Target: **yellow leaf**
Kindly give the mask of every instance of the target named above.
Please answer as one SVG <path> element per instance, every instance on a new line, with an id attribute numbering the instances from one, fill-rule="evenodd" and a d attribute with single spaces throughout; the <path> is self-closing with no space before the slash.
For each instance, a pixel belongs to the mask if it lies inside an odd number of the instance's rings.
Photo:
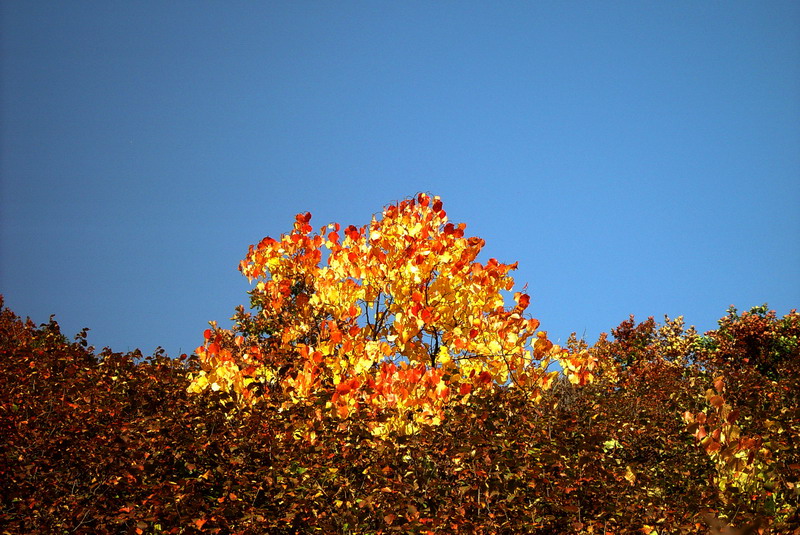
<path id="1" fill-rule="evenodd" d="M 636 480 L 636 476 L 633 470 L 630 465 L 626 465 L 626 471 L 624 477 L 629 483 L 634 484 Z"/>
<path id="2" fill-rule="evenodd" d="M 187 390 L 190 393 L 201 393 L 208 385 L 208 380 L 204 371 L 201 371 L 199 375 L 193 379 L 189 386 Z"/>
<path id="3" fill-rule="evenodd" d="M 449 353 L 447 345 L 442 345 L 439 350 L 437 357 L 437 361 L 443 366 L 451 363 L 452 359 Z"/>

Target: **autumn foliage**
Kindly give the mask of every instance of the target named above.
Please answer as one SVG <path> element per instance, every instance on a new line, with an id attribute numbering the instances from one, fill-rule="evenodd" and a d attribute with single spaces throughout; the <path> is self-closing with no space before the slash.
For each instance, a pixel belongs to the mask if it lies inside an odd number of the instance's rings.
<path id="1" fill-rule="evenodd" d="M 526 316 L 529 297 L 513 290 L 512 265 L 477 259 L 484 242 L 465 236 L 463 224 L 450 224 L 438 199 L 424 195 L 389 206 L 367 226 L 312 230 L 308 214 L 299 215 L 290 234 L 252 246 L 240 269 L 255 282 L 249 310 L 237 309 L 233 329 L 208 328 L 195 355 L 172 359 L 163 354 L 97 352 L 86 343 L 86 330 L 69 341 L 54 321 L 37 326 L 0 307 L 0 533 L 267 533 L 428 533 L 641 534 L 706 533 L 710 526 L 759 526 L 771 533 L 800 533 L 800 315 L 793 311 L 782 318 L 762 306 L 741 313 L 731 308 L 715 330 L 700 335 L 680 318 L 637 322 L 632 316 L 591 345 L 573 336 L 564 348 L 551 345 L 535 320 Z"/>
<path id="2" fill-rule="evenodd" d="M 511 292 L 514 282 L 509 273 L 517 267 L 491 258 L 483 264 L 477 260 L 485 241 L 465 235 L 466 225 L 449 223 L 440 198 L 423 195 L 388 206 L 369 225 L 360 227 L 329 224 L 314 233 L 309 213 L 297 215 L 293 230 L 276 240 L 268 237 L 250 248 L 239 269 L 256 285 L 250 296 L 255 315 L 240 309 L 232 332 L 213 325 L 206 333 L 206 343 L 197 349 L 203 370 L 193 378 L 192 392 L 208 388 L 230 392 L 238 404 L 250 405 L 275 390 L 288 394 L 290 403 L 324 401 L 326 411 L 341 418 L 356 416 L 366 421 L 375 435 L 415 432 L 421 424 L 441 424 L 447 404 L 466 403 L 475 392 L 501 385 L 519 388 L 533 399 L 540 399 L 557 374 L 547 369 L 557 359 L 584 384 L 592 378 L 584 355 L 570 355 L 547 340 L 545 332 L 537 331 L 539 321 L 524 315 L 531 299 L 524 292 L 513 293 L 514 306 L 506 307 L 503 292 Z"/>

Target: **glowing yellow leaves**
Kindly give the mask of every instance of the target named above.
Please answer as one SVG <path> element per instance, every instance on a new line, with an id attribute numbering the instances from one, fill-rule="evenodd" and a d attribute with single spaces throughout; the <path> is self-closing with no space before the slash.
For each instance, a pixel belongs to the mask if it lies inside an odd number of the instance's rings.
<path id="1" fill-rule="evenodd" d="M 205 345 L 197 350 L 204 368 L 191 385 L 192 392 L 215 387 L 234 393 L 237 400 L 250 403 L 259 399 L 250 385 L 254 381 L 284 393 L 293 404 L 302 400 L 320 400 L 338 418 L 365 417 L 376 434 L 413 431 L 418 425 L 440 423 L 447 403 L 464 401 L 477 390 L 502 385 L 532 387 L 537 396 L 553 382 L 546 369 L 554 353 L 545 333 L 537 333 L 539 321 L 523 316 L 531 300 L 527 294 L 515 292 L 513 308 L 506 308 L 502 292 L 513 290 L 514 281 L 509 274 L 517 267 L 492 258 L 483 264 L 476 260 L 485 243 L 481 238 L 464 236 L 466 225 L 449 223 L 440 198 L 422 194 L 387 207 L 365 227 L 329 225 L 314 234 L 309 213 L 296 215 L 293 231 L 277 240 L 268 237 L 250 249 L 240 265 L 241 272 L 257 285 L 249 294 L 257 315 L 239 314 L 235 331 L 246 334 L 248 341 L 235 345 L 232 332 L 215 328 L 207 333 Z M 580 385 L 591 380 L 592 363 L 583 355 L 572 369 Z"/>

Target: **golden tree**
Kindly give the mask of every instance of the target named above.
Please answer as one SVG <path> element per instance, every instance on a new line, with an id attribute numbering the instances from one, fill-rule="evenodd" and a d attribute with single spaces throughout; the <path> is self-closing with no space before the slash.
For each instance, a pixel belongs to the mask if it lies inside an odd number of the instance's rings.
<path id="1" fill-rule="evenodd" d="M 328 225 L 315 232 L 310 224 L 311 213 L 297 215 L 293 230 L 276 240 L 268 237 L 252 247 L 238 269 L 257 285 L 250 293 L 253 313 L 238 310 L 233 331 L 218 328 L 214 321 L 205 333 L 206 343 L 196 350 L 204 369 L 194 377 L 189 391 L 198 392 L 208 388 L 230 392 L 239 404 L 249 405 L 277 390 L 285 394 L 287 403 L 318 402 L 340 418 L 382 414 L 381 418 L 366 418 L 374 434 L 413 432 L 420 425 L 441 423 L 447 403 L 464 402 L 477 391 L 498 386 L 523 388 L 536 401 L 558 373 L 546 371 L 553 359 L 561 360 L 571 379 L 582 384 L 590 380 L 594 363 L 550 343 L 545 332 L 537 332 L 539 321 L 524 315 L 531 298 L 521 291 L 513 294 L 514 305 L 507 308 L 503 294 L 512 290 L 514 282 L 509 273 L 518 266 L 491 258 L 483 264 L 477 260 L 485 241 L 464 235 L 466 225 L 449 223 L 440 198 L 421 194 L 387 207 L 365 227 Z"/>

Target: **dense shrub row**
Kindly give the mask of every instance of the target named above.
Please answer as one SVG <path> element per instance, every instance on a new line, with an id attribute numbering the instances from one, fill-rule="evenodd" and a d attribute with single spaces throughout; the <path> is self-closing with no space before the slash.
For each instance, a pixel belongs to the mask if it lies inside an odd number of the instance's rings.
<path id="1" fill-rule="evenodd" d="M 800 316 L 794 312 L 780 319 L 761 307 L 740 315 L 732 309 L 716 330 L 701 336 L 675 322 L 626 321 L 590 348 L 602 364 L 593 383 L 579 388 L 562 379 L 538 404 L 531 404 L 519 388 L 488 390 L 464 404 L 452 403 L 441 426 L 425 426 L 416 435 L 376 437 L 359 419 L 318 418 L 319 404 L 284 404 L 278 392 L 248 410 L 234 408 L 217 392 L 187 395 L 187 373 L 198 371 L 197 357 L 97 352 L 87 346 L 85 330 L 69 342 L 54 321 L 38 326 L 3 308 L 0 297 L 0 529 L 0 533 L 620 533 L 696 533 L 706 530 L 701 514 L 707 510 L 737 526 L 761 517 L 774 533 L 800 533 L 800 411 Z M 708 437 L 714 436 L 711 415 L 727 406 L 733 407 L 726 417 L 741 438 L 759 439 L 733 449 L 734 438 L 719 436 L 720 449 L 687 426 L 684 412 L 708 414 Z M 722 377 L 720 393 L 707 392 Z M 740 452 L 753 458 L 733 463 Z"/>

